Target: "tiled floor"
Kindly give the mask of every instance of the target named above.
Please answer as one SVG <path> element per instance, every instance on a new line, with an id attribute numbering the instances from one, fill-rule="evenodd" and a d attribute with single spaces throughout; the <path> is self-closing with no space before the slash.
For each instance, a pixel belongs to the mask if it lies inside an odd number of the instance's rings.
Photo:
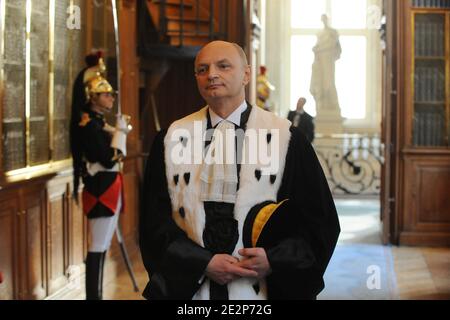
<path id="1" fill-rule="evenodd" d="M 392 256 L 390 248 L 382 245 L 380 235 L 379 202 L 374 200 L 335 200 L 341 227 L 341 232 L 336 249 L 325 274 L 325 288 L 317 298 L 325 300 L 334 299 L 355 300 L 384 300 L 397 299 L 397 295 Z"/>
<path id="2" fill-rule="evenodd" d="M 118 277 L 113 281 L 106 283 L 104 287 L 104 299 L 113 300 L 143 300 L 142 293 L 148 281 L 148 276 L 143 265 L 140 255 L 136 252 L 132 257 L 133 270 L 134 272 L 139 289 L 139 292 L 134 292 L 131 278 L 126 270 L 122 270 L 118 273 Z"/>
<path id="3" fill-rule="evenodd" d="M 138 293 L 134 291 L 131 278 L 126 269 L 124 264 L 120 259 L 117 264 L 110 260 L 107 263 L 105 267 L 105 274 L 110 274 L 110 276 L 106 277 L 103 289 L 103 298 L 106 300 L 144 300 L 142 293 L 148 281 L 148 276 L 143 265 L 139 252 L 135 251 L 130 255 L 133 270 L 139 290 Z M 85 292 L 80 292 L 73 297 L 68 296 L 67 299 L 80 300 L 85 300 Z"/>
<path id="4" fill-rule="evenodd" d="M 383 246 L 381 240 L 381 229 L 379 207 L 379 202 L 375 200 L 336 200 L 336 204 L 342 229 L 336 250 L 325 275 L 326 287 L 318 299 L 450 299 L 450 248 L 399 247 L 395 246 Z M 379 286 L 375 284 L 379 274 L 378 282 Z"/>
<path id="5" fill-rule="evenodd" d="M 400 299 L 450 299 L 450 248 L 430 248 L 394 247 L 392 249 L 394 260 L 395 269 L 397 277 L 397 285 Z"/>
<path id="6" fill-rule="evenodd" d="M 319 295 L 319 299 L 415 299 L 450 299 L 450 248 L 427 248 L 382 246 L 380 235 L 379 205 L 377 201 L 365 200 L 361 201 L 347 200 L 337 200 L 336 204 L 338 209 L 342 232 L 339 239 L 338 245 L 325 275 L 326 289 Z M 139 287 L 141 292 L 134 292 L 128 273 L 122 266 L 109 265 L 108 268 L 119 270 L 117 278 L 104 284 L 104 298 L 114 300 L 138 300 L 143 299 L 141 293 L 147 282 L 147 274 L 142 264 L 139 253 L 135 252 L 132 256 L 133 265 Z M 84 299 L 83 295 L 79 295 L 76 299 Z"/>

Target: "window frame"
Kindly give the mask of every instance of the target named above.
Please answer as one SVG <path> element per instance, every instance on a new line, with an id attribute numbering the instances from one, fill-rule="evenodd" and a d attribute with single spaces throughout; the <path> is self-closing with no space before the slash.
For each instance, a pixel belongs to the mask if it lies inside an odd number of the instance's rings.
<path id="1" fill-rule="evenodd" d="M 380 132 L 382 94 L 381 90 L 382 76 L 381 63 L 382 65 L 382 53 L 380 40 L 378 30 L 367 27 L 363 29 L 337 29 L 340 36 L 364 36 L 366 39 L 366 106 L 365 117 L 361 119 L 350 119 L 344 118 L 343 125 L 346 131 L 359 133 L 363 132 L 370 133 L 375 133 Z M 286 18 L 283 27 L 285 36 L 283 40 L 287 49 L 284 53 L 284 58 L 287 63 L 287 71 L 284 77 L 290 85 L 282 89 L 281 97 L 283 98 L 282 104 L 295 108 L 295 106 L 291 106 L 291 83 L 290 81 L 292 73 L 291 40 L 293 36 L 316 36 L 321 29 L 312 29 L 296 28 L 292 27 L 291 17 L 292 0 L 288 0 L 285 13 Z M 326 14 L 330 17 L 330 21 L 332 25 L 331 3 L 338 0 L 325 0 L 326 4 Z M 372 6 L 376 6 L 382 8 L 382 0 L 367 0 L 367 9 Z"/>

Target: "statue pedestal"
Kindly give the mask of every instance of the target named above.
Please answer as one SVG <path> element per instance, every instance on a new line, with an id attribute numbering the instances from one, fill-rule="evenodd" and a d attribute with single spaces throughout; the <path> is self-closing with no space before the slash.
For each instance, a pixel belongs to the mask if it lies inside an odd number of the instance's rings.
<path id="1" fill-rule="evenodd" d="M 314 120 L 315 126 L 315 131 L 318 133 L 324 134 L 326 135 L 344 133 L 343 124 L 343 119 L 341 115 L 339 110 L 320 110 Z"/>

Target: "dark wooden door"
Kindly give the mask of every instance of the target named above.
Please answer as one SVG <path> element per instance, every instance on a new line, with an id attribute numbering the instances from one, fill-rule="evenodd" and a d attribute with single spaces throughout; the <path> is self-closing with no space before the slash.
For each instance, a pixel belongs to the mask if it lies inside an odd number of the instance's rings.
<path id="1" fill-rule="evenodd" d="M 396 70 L 397 62 L 397 39 L 396 16 L 397 11 L 396 2 L 388 0 L 384 0 L 384 10 L 386 19 L 385 23 L 385 40 L 386 46 L 383 55 L 383 96 L 382 119 L 382 139 L 384 154 L 384 164 L 382 168 L 381 194 L 380 199 L 381 203 L 382 239 L 384 244 L 396 242 L 395 229 L 395 192 L 396 170 L 397 162 L 395 149 L 396 149 L 395 139 L 397 126 L 396 125 L 396 110 L 398 93 L 397 90 L 397 74 Z"/>

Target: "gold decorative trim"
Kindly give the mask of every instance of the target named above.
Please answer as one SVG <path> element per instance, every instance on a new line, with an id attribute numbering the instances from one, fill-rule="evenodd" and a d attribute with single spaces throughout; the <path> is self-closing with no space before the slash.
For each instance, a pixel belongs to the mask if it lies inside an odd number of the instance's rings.
<path id="1" fill-rule="evenodd" d="M 25 73 L 26 78 L 25 81 L 25 125 L 26 147 L 26 167 L 30 167 L 31 160 L 30 157 L 31 148 L 30 147 L 30 127 L 31 105 L 31 37 L 31 22 L 32 4 L 32 0 L 26 0 L 26 44 L 25 46 L 26 50 Z"/>
<path id="2" fill-rule="evenodd" d="M 52 163 L 48 163 L 36 166 L 24 168 L 19 169 L 10 171 L 5 173 L 6 181 L 7 183 L 20 181 L 27 180 L 37 177 L 53 173 L 58 173 L 63 169 L 72 170 L 72 159 L 65 159 L 67 160 L 57 161 Z"/>
<path id="3" fill-rule="evenodd" d="M 54 57 L 55 35 L 55 0 L 49 0 L 49 40 L 48 75 L 48 124 L 49 134 L 48 132 L 49 140 L 49 161 L 52 163 L 54 155 L 54 103 Z"/>
<path id="4" fill-rule="evenodd" d="M 264 206 L 266 207 L 261 208 L 259 212 L 256 216 L 253 224 L 252 233 L 252 246 L 255 247 L 262 232 L 265 226 L 273 214 L 284 202 L 288 201 L 288 199 L 284 199 L 284 200 L 278 203 L 274 203 Z"/>
<path id="5" fill-rule="evenodd" d="M 4 60 L 3 62 L 4 56 L 4 36 L 5 24 L 6 0 L 0 2 L 0 134 L 3 135 L 3 120 L 4 98 Z M 0 176 L 3 172 L 3 157 L 0 156 Z M 3 143 L 0 143 L 0 154 L 3 154 Z"/>
<path id="6" fill-rule="evenodd" d="M 415 61 L 416 57 L 415 46 L 415 25 L 416 15 L 422 12 L 413 11 L 411 21 L 411 73 L 410 77 L 411 99 L 411 104 L 410 109 L 411 107 L 412 113 L 410 114 L 414 114 L 416 106 L 415 103 Z M 413 117 L 410 117 L 409 140 L 406 144 L 410 146 L 414 146 L 413 136 L 414 128 Z"/>

